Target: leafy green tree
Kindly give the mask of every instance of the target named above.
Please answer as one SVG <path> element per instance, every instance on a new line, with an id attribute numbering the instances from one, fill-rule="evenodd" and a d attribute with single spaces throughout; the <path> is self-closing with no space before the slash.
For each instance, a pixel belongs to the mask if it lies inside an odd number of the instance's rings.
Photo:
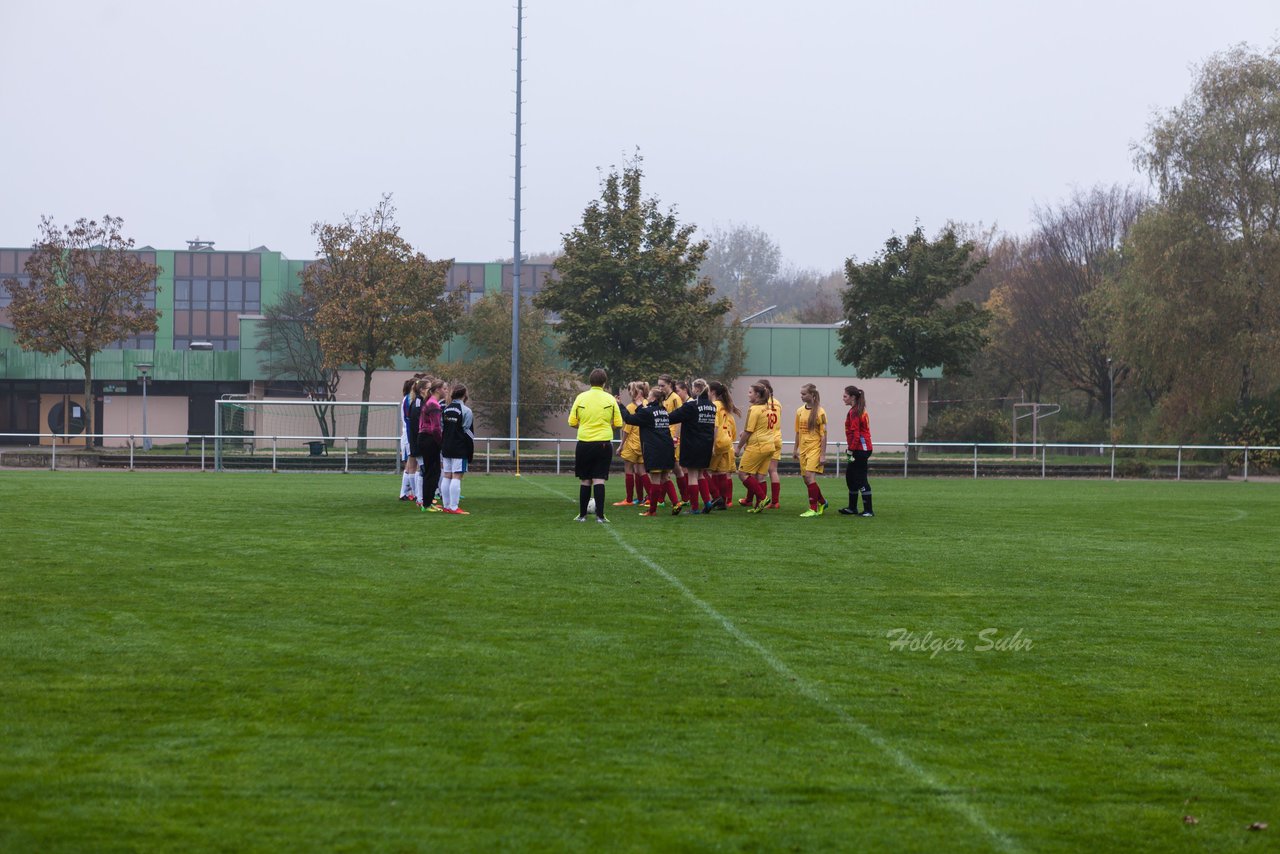
<path id="1" fill-rule="evenodd" d="M 1222 396 L 1240 406 L 1280 382 L 1280 288 L 1280 120 L 1280 45 L 1260 53 L 1243 44 L 1209 58 L 1199 69 L 1193 88 L 1181 105 L 1154 119 L 1135 159 L 1157 186 L 1160 201 L 1142 227 L 1136 229 L 1128 248 L 1135 267 L 1116 303 L 1127 314 L 1118 321 L 1127 332 L 1150 331 L 1125 342 L 1135 360 L 1153 351 L 1167 356 L 1177 372 L 1163 377 L 1170 388 L 1191 386 L 1195 377 L 1205 377 L 1198 390 L 1201 406 L 1214 402 L 1207 395 Z M 1223 388 L 1224 368 L 1230 371 L 1230 390 Z M 1182 354 L 1171 351 L 1177 346 L 1188 348 Z"/>
<path id="2" fill-rule="evenodd" d="M 717 379 L 729 386 L 741 375 L 747 356 L 745 341 L 750 324 L 744 323 L 740 315 L 737 313 L 726 321 L 708 323 L 701 330 L 702 334 L 696 341 L 695 368 L 689 374 L 699 374 L 708 379 Z"/>
<path id="3" fill-rule="evenodd" d="M 560 350 L 575 371 L 582 374 L 597 366 L 607 369 L 612 384 L 653 376 L 661 372 L 690 375 L 707 371 L 706 355 L 701 348 L 712 325 L 722 324 L 731 307 L 728 299 L 715 299 L 711 283 L 696 276 L 707 250 L 707 242 L 693 242 L 694 224 L 681 225 L 673 211 L 662 211 L 657 197 L 643 198 L 641 185 L 643 174 L 639 157 L 619 170 L 612 171 L 601 181 L 601 196 L 586 207 L 581 224 L 564 236 L 564 253 L 555 263 L 561 279 L 550 280 L 534 300 L 535 307 L 560 315 Z"/>
<path id="4" fill-rule="evenodd" d="M 28 279 L 24 283 L 12 278 L 5 283 L 12 297 L 9 313 L 20 347 L 47 354 L 66 352 L 66 363 L 78 363 L 84 372 L 85 435 L 93 434 L 92 359 L 111 343 L 157 329 L 158 312 L 146 302 L 155 292 L 159 267 L 142 259 L 133 249 L 135 241 L 122 237 L 123 219 L 107 215 L 100 222 L 81 218 L 69 227 L 58 227 L 48 216 L 40 220 L 41 235 L 24 267 Z"/>
<path id="5" fill-rule="evenodd" d="M 373 210 L 359 215 L 350 215 L 338 224 L 316 223 L 312 229 L 318 240 L 319 261 L 307 267 L 301 276 L 304 295 L 316 307 L 314 319 L 320 347 L 329 368 L 352 364 L 363 373 L 362 401 L 368 402 L 374 371 L 394 366 L 393 358 L 399 354 L 424 363 L 432 361 L 455 330 L 462 308 L 460 295 L 447 293 L 447 274 L 452 260 L 430 261 L 401 237 L 390 196 L 385 196 Z M 367 409 L 361 409 L 358 452 L 367 450 Z"/>
<path id="6" fill-rule="evenodd" d="M 984 265 L 967 286 L 952 293 L 947 303 L 969 300 L 990 311 L 991 318 L 985 333 L 990 341 L 970 362 L 968 375 L 950 374 L 939 379 L 930 395 L 929 423 L 921 433 L 922 438 L 937 439 L 930 429 L 939 415 L 962 409 L 975 419 L 980 419 L 989 406 L 1003 406 L 1010 400 L 1041 401 L 1049 370 L 1033 353 L 1034 334 L 1022 324 L 1015 324 L 1001 288 L 1020 268 L 1023 241 L 984 223 L 948 222 L 960 242 L 974 243 L 973 257 Z"/>
<path id="7" fill-rule="evenodd" d="M 1107 291 L 1111 335 L 1139 388 L 1155 408 L 1159 427 L 1156 438 L 1178 442 L 1204 436 L 1205 416 L 1224 407 L 1238 407 L 1242 368 L 1233 355 L 1239 352 L 1240 306 L 1229 289 L 1214 287 L 1211 278 L 1231 265 L 1230 248 L 1202 219 L 1161 205 L 1138 219 L 1125 249 L 1125 276 Z"/>
<path id="8" fill-rule="evenodd" d="M 323 402 L 336 400 L 341 375 L 337 367 L 329 364 L 321 347 L 315 321 L 316 307 L 305 291 L 287 290 L 275 304 L 264 308 L 263 336 L 258 349 L 268 354 L 261 365 L 269 380 L 290 380 L 298 382 L 309 400 L 316 401 L 313 411 L 317 419 L 321 436 L 328 438 L 335 433 L 336 412 Z"/>
<path id="9" fill-rule="evenodd" d="M 1087 395 L 1089 416 L 1096 405 L 1105 410 L 1112 393 L 1111 382 L 1126 375 L 1108 341 L 1107 315 L 1101 298 L 1106 286 L 1119 277 L 1123 263 L 1121 248 L 1145 203 L 1143 196 L 1130 188 L 1114 186 L 1077 192 L 1061 205 L 1035 210 L 1037 229 L 1029 239 L 1017 242 L 1017 253 L 993 292 L 993 306 L 1000 307 L 1000 320 L 990 331 L 1002 337 L 1002 353 L 1021 352 L 1026 362 L 1039 368 L 1048 367 L 1061 385 Z"/>
<path id="10" fill-rule="evenodd" d="M 947 373 L 966 373 L 970 359 L 987 343 L 983 332 L 990 315 L 968 299 L 950 303 L 947 298 L 970 282 L 984 263 L 973 259 L 974 244 L 959 242 L 954 231 L 948 228 L 934 242 L 927 239 L 919 226 L 906 239 L 891 237 L 878 257 L 862 264 L 850 257 L 845 266 L 848 285 L 842 296 L 845 323 L 840 330 L 841 345 L 836 353 L 842 364 L 853 365 L 860 376 L 874 376 L 886 372 L 909 386 L 908 433 L 913 440 L 916 434 L 916 385 L 926 369 L 940 367 Z"/>
<path id="11" fill-rule="evenodd" d="M 1002 398 L 1015 390 L 1023 401 L 1042 401 L 1049 382 L 1049 368 L 1039 357 L 1041 341 L 1036 328 L 1023 322 L 1024 313 L 1019 306 L 1012 305 L 1013 295 L 1011 289 L 1002 285 L 991 291 L 983 306 L 990 314 L 991 319 L 986 331 L 990 339 L 974 365 L 976 379 L 985 378 L 987 382 L 971 385 L 968 379 L 943 380 L 948 393 L 955 394 L 958 390 L 971 396 L 992 395 Z M 989 258 L 989 267 L 998 264 L 1005 268 L 1002 280 L 1005 284 L 1021 274 L 1021 267 L 1013 261 L 1021 256 L 1021 241 L 1009 237 Z"/>
<path id="12" fill-rule="evenodd" d="M 504 434 L 510 422 L 511 347 L 512 298 L 510 294 L 488 294 L 474 305 L 460 325 L 469 345 L 462 360 L 440 366 L 440 374 L 467 384 L 472 405 L 488 424 L 499 425 Z M 559 367 L 554 341 L 544 313 L 523 299 L 520 314 L 520 376 L 519 391 L 521 432 L 526 435 L 536 435 L 550 416 L 568 410 L 577 391 L 575 375 Z"/>

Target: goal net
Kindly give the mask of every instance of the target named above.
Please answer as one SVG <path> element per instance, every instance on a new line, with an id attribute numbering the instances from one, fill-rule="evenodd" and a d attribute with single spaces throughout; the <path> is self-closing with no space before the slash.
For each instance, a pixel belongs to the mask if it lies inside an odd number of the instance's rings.
<path id="1" fill-rule="evenodd" d="M 224 462 L 235 461 L 238 468 L 248 458 L 260 458 L 276 469 L 279 458 L 336 457 L 339 464 L 353 455 L 381 459 L 378 469 L 395 469 L 398 464 L 401 427 L 400 402 L 367 402 L 260 399 L 228 396 L 216 402 L 215 468 L 224 468 Z M 310 467 L 321 467 L 318 461 Z"/>

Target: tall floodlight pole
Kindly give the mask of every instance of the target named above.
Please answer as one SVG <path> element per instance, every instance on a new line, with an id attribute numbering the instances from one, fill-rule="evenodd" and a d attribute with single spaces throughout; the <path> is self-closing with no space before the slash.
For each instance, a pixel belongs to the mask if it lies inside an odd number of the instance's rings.
<path id="1" fill-rule="evenodd" d="M 514 229 L 513 242 L 512 329 L 511 384 L 510 388 L 511 400 L 509 434 L 513 439 L 511 449 L 513 456 L 517 453 L 515 438 L 518 434 L 518 419 L 520 359 L 519 355 L 520 339 L 519 321 L 521 300 L 520 282 L 522 259 L 521 254 L 521 217 L 522 107 L 522 40 L 523 6 L 522 0 L 517 0 L 516 86 L 515 125 Z"/>

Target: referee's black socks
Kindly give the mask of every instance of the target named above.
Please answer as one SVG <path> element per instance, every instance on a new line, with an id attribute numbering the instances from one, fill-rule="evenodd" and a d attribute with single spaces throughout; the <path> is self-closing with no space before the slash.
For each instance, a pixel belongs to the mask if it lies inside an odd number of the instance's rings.
<path id="1" fill-rule="evenodd" d="M 580 484 L 579 505 L 579 516 L 584 518 L 587 514 L 588 503 L 591 497 L 591 484 Z M 599 508 L 599 501 L 596 506 Z"/>
<path id="2" fill-rule="evenodd" d="M 601 519 L 605 518 L 605 484 L 601 483 L 593 486 L 596 509 L 596 516 Z"/>

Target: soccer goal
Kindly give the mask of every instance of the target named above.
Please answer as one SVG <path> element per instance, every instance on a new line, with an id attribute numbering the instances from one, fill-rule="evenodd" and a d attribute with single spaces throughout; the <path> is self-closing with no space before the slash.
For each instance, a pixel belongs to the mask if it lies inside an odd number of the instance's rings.
<path id="1" fill-rule="evenodd" d="M 254 399 L 236 395 L 229 395 L 215 402 L 215 468 L 287 468 L 398 471 L 401 416 L 400 402 L 361 402 L 282 399 Z"/>

